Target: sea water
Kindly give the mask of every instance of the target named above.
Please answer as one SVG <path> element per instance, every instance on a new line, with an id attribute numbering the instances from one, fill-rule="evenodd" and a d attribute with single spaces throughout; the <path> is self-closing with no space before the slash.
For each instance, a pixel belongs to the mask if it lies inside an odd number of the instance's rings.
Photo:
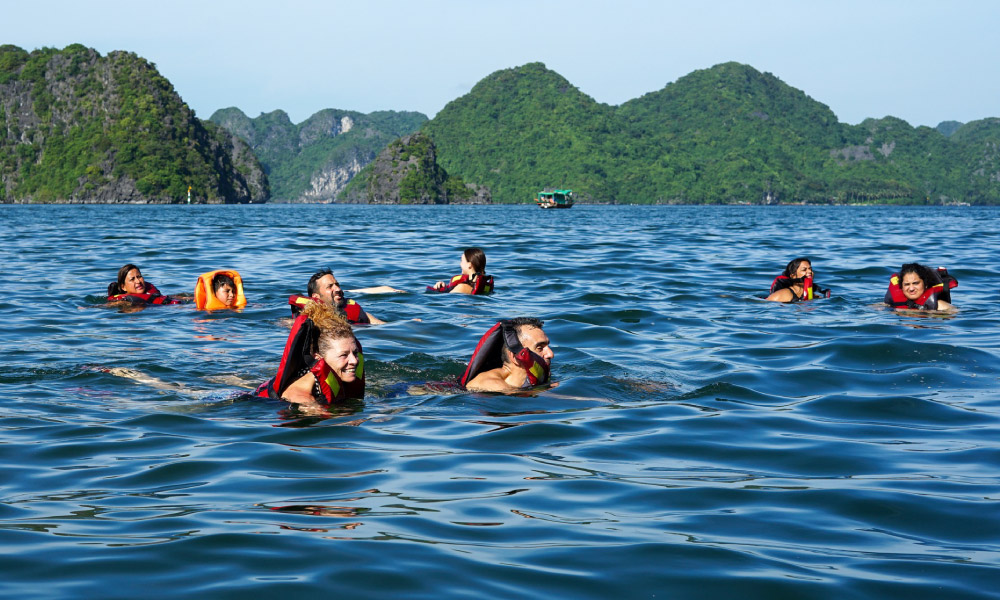
<path id="1" fill-rule="evenodd" d="M 20 598 L 250 597 L 473 598 L 1000 598 L 1000 330 L 998 208 L 579 206 L 544 212 L 532 206 L 414 207 L 264 206 L 0 206 L 0 549 L 0 596 Z M 353 296 L 370 313 L 389 323 L 356 329 L 366 351 L 368 392 L 324 420 L 288 413 L 284 403 L 240 396 L 275 372 L 288 333 L 288 295 L 303 292 L 310 274 L 329 266 L 347 289 L 389 284 L 408 293 Z M 539 316 L 553 343 L 555 388 L 530 396 L 418 391 L 421 383 L 457 380 L 480 336 L 501 317 Z M 102 306 L 107 285 L 127 261 L 165 293 L 191 293 L 199 273 L 223 267 L 241 272 L 249 303 L 242 312 L 197 312 L 191 304 L 126 312 Z M 961 284 L 953 292 L 954 316 L 896 314 L 880 305 L 890 273 L 912 260 L 948 267 Z M 785 306 L 760 300 L 788 260 L 807 255 L 831 299 Z M 425 286 L 458 273 L 461 250 L 484 247 L 498 292 L 490 297 L 424 294 Z"/>

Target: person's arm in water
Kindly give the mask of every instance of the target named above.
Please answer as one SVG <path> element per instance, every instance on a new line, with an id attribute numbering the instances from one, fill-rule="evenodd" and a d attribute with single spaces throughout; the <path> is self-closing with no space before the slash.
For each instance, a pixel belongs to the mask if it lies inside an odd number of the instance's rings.
<path id="1" fill-rule="evenodd" d="M 472 294 L 473 290 L 472 286 L 466 283 L 462 283 L 457 285 L 447 293 Z M 433 286 L 434 289 L 439 290 L 443 288 L 447 285 L 444 281 L 437 281 Z"/>
<path id="2" fill-rule="evenodd" d="M 312 373 L 308 372 L 288 386 L 282 393 L 282 399 L 294 404 L 301 410 L 312 413 L 318 411 L 326 411 L 314 397 L 312 393 L 316 379 Z"/>
<path id="3" fill-rule="evenodd" d="M 937 309 L 935 310 L 942 311 L 953 311 L 958 310 L 954 306 L 947 302 L 943 300 L 937 300 Z"/>
<path id="4" fill-rule="evenodd" d="M 366 311 L 363 312 L 367 318 L 369 323 L 373 325 L 385 324 L 386 322 L 382 320 L 375 317 Z"/>

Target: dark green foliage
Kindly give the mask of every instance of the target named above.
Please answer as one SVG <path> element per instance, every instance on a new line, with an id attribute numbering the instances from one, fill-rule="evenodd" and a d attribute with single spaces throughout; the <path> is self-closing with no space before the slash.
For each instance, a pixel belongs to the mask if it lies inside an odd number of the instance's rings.
<path id="1" fill-rule="evenodd" d="M 460 176 L 451 176 L 437 163 L 435 146 L 430 138 L 422 133 L 416 133 L 399 139 L 389 144 L 372 163 L 367 166 L 347 184 L 346 188 L 337 196 L 340 201 L 369 203 L 434 204 L 474 202 L 489 203 L 489 195 L 477 187 L 468 187 Z"/>
<path id="2" fill-rule="evenodd" d="M 497 72 L 477 84 L 471 93 L 448 104 L 424 129 L 438 147 L 438 161 L 445 170 L 490 188 L 495 198 L 500 197 L 506 202 L 528 201 L 543 186 L 566 186 L 595 198 L 608 198 L 612 193 L 607 177 L 616 175 L 609 165 L 606 144 L 612 129 L 613 108 L 597 103 L 540 63 L 532 63 L 519 68 Z"/>
<path id="3" fill-rule="evenodd" d="M 967 125 L 948 138 L 936 129 L 917 127 L 890 117 L 853 126 L 840 123 L 829 108 L 770 75 L 734 62 L 691 73 L 660 90 L 614 108 L 595 102 L 543 65 L 534 63 L 497 72 L 478 83 L 469 94 L 452 102 L 423 127 L 437 145 L 438 162 L 449 171 L 490 187 L 496 202 L 526 202 L 542 187 L 571 187 L 581 201 L 716 203 L 752 203 L 768 201 L 820 203 L 889 202 L 908 203 L 993 202 L 1000 188 L 1000 179 L 987 176 L 997 172 L 995 146 L 984 139 L 969 149 L 971 134 L 960 135 Z"/>
<path id="4" fill-rule="evenodd" d="M 963 124 L 957 121 L 944 121 L 940 123 L 935 129 L 939 132 L 946 137 L 951 137 Z"/>
<path id="5" fill-rule="evenodd" d="M 958 147 L 961 153 L 961 164 L 966 167 L 962 172 L 966 177 L 970 191 L 968 195 L 973 203 L 1000 204 L 1000 118 L 989 118 L 968 123 L 959 128 L 950 138 Z"/>
<path id="6" fill-rule="evenodd" d="M 0 155 L 5 201 L 183 201 L 189 185 L 195 189 L 195 197 L 209 202 L 266 200 L 266 181 L 252 196 L 249 183 L 240 176 L 225 148 L 231 143 L 226 134 L 201 122 L 151 64 L 132 53 L 116 52 L 105 57 L 77 43 L 62 50 L 44 49 L 27 53 L 11 46 L 0 47 L 0 118 L 8 125 L 6 137 L 0 139 Z M 34 119 L 11 109 L 24 104 L 32 106 Z"/>

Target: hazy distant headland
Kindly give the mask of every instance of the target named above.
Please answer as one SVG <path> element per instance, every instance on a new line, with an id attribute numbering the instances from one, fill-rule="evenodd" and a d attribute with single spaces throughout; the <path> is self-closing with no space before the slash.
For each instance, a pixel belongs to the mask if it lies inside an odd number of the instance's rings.
<path id="1" fill-rule="evenodd" d="M 657 203 L 799 203 L 1000 204 L 1000 119 L 992 118 L 963 124 L 948 120 L 935 128 L 913 126 L 890 116 L 853 125 L 840 123 L 829 108 L 769 74 L 738 63 L 727 63 L 694 72 L 656 91 L 617 106 L 598 103 L 539 62 L 492 73 L 429 120 L 421 113 L 386 111 L 371 114 L 327 108 L 296 126 L 282 110 L 250 118 L 237 108 L 220 109 L 208 120 L 199 120 L 151 63 L 127 51 L 102 55 L 81 45 L 27 51 L 10 45 L 0 46 L 0 202 L 186 202 L 189 186 L 194 202 L 379 202 L 383 203 L 526 202 L 542 187 L 571 187 L 582 202 Z"/>

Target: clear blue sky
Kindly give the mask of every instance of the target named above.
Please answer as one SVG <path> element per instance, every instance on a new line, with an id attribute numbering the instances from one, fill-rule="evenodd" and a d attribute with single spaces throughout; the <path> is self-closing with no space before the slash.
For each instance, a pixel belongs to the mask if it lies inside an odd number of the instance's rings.
<path id="1" fill-rule="evenodd" d="M 660 88 L 692 71 L 732 60 L 769 72 L 831 108 L 842 122 L 857 123 L 868 117 L 899 116 L 914 125 L 934 125 L 944 120 L 968 121 L 1000 115 L 1000 0 L 776 0 L 772 1 L 514 0 L 355 0 L 305 1 L 215 0 L 0 0 L 0 43 L 32 49 L 81 43 L 104 53 L 118 49 L 132 51 L 153 62 L 200 117 L 207 118 L 217 109 L 235 105 L 251 116 L 281 108 L 297 123 L 325 107 L 369 112 L 386 109 L 419 111 L 431 116 L 493 71 L 540 60 L 599 102 L 616 105 Z"/>

